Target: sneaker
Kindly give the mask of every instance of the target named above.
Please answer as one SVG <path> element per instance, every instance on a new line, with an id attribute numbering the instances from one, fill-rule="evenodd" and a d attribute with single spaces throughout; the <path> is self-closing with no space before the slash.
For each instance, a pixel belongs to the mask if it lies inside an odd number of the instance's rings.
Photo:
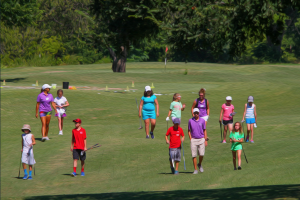
<path id="1" fill-rule="evenodd" d="M 23 178 L 23 180 L 27 180 L 28 179 L 28 175 L 26 173 Z"/>
<path id="2" fill-rule="evenodd" d="M 224 139 L 222 143 L 226 143 L 226 139 L 225 141 Z"/>
<path id="3" fill-rule="evenodd" d="M 63 135 L 63 132 L 61 131 L 59 131 L 59 135 Z"/>
<path id="4" fill-rule="evenodd" d="M 239 170 L 243 169 L 239 166 L 238 169 Z"/>
<path id="5" fill-rule="evenodd" d="M 172 167 L 170 167 L 171 169 L 172 174 L 176 173 L 175 172 L 175 169 Z"/>
<path id="6" fill-rule="evenodd" d="M 237 168 L 234 168 L 234 170 L 237 170 Z"/>
<path id="7" fill-rule="evenodd" d="M 198 174 L 198 170 L 194 170 L 193 174 Z"/>
<path id="8" fill-rule="evenodd" d="M 198 163 L 197 165 L 199 169 L 200 172 L 204 172 L 202 165 L 201 165 Z"/>
<path id="9" fill-rule="evenodd" d="M 71 175 L 72 177 L 76 177 L 76 173 L 74 171 Z"/>
<path id="10" fill-rule="evenodd" d="M 85 176 L 85 173 L 83 172 L 81 172 L 81 176 Z"/>
<path id="11" fill-rule="evenodd" d="M 149 135 L 146 135 L 146 139 L 149 139 Z"/>
<path id="12" fill-rule="evenodd" d="M 249 142 L 254 143 L 254 141 L 252 140 Z"/>
<path id="13" fill-rule="evenodd" d="M 28 180 L 32 180 L 32 176 L 30 176 L 29 175 Z"/>
<path id="14" fill-rule="evenodd" d="M 179 175 L 179 173 L 180 172 L 176 171 L 175 170 L 174 175 Z"/>
<path id="15" fill-rule="evenodd" d="M 45 137 L 45 140 L 50 140 L 49 137 Z"/>
<path id="16" fill-rule="evenodd" d="M 150 132 L 151 138 L 154 139 L 154 135 L 153 132 Z"/>
<path id="17" fill-rule="evenodd" d="M 46 139 L 46 137 L 42 137 L 41 141 L 44 142 Z"/>
<path id="18" fill-rule="evenodd" d="M 249 136 L 247 136 L 246 141 L 247 142 L 249 142 Z"/>

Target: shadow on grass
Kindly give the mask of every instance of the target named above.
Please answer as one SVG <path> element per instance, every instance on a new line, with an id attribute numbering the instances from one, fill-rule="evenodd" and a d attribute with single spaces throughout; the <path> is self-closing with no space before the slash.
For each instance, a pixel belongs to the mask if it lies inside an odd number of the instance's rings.
<path id="1" fill-rule="evenodd" d="M 70 200 L 72 199 L 99 200 L 97 199 L 106 200 L 118 199 L 127 200 L 137 200 L 144 199 L 142 200 L 159 199 L 167 200 L 188 199 L 208 199 L 219 200 L 224 199 L 228 200 L 239 199 L 243 200 L 262 199 L 271 199 L 280 198 L 278 199 L 294 198 L 298 199 L 300 196 L 300 184 L 295 185 L 276 185 L 262 186 L 248 187 L 232 188 L 222 189 L 200 190 L 185 190 L 167 191 L 139 192 L 127 192 L 113 193 L 91 194 L 57 195 L 42 196 L 28 197 L 24 199 L 29 200 L 47 200 L 66 199 Z"/>
<path id="2" fill-rule="evenodd" d="M 27 78 L 14 78 L 14 79 L 1 79 L 1 82 L 3 82 L 3 80 L 5 80 L 7 82 L 18 82 L 22 80 L 25 80 Z"/>

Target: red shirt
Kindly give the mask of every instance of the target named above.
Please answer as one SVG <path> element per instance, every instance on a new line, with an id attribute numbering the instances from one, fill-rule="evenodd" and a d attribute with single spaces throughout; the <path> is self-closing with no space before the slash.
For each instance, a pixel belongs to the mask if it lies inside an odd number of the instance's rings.
<path id="1" fill-rule="evenodd" d="M 181 143 L 180 136 L 184 136 L 184 133 L 181 127 L 178 127 L 178 130 L 174 130 L 174 126 L 173 126 L 169 128 L 166 134 L 166 136 L 169 136 L 170 134 L 170 143 L 169 148 L 179 148 L 181 147 Z"/>
<path id="2" fill-rule="evenodd" d="M 77 149 L 84 150 L 85 144 L 84 146 L 84 141 L 86 138 L 86 133 L 85 129 L 81 127 L 82 128 L 78 131 L 77 129 L 73 129 L 72 132 L 72 139 L 74 142 L 74 149 Z"/>

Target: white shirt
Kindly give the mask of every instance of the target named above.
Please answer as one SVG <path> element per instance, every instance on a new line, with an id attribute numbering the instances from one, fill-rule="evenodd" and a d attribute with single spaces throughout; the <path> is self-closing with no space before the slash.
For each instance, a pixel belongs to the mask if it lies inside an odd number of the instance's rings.
<path id="1" fill-rule="evenodd" d="M 57 97 L 54 99 L 54 102 L 57 104 L 55 105 L 61 106 L 66 104 L 67 100 L 63 95 L 61 98 Z M 57 110 L 59 113 L 62 112 L 64 113 L 66 111 L 66 107 L 61 108 L 57 107 Z"/>

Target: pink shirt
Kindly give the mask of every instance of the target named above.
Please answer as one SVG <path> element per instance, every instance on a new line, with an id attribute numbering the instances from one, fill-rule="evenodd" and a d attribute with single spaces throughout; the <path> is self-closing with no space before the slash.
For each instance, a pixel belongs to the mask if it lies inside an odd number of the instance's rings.
<path id="1" fill-rule="evenodd" d="M 234 118 L 231 116 L 230 115 L 233 111 L 234 110 L 234 106 L 232 104 L 229 106 L 226 105 L 226 103 L 222 105 L 223 113 L 223 120 L 231 120 Z"/>

